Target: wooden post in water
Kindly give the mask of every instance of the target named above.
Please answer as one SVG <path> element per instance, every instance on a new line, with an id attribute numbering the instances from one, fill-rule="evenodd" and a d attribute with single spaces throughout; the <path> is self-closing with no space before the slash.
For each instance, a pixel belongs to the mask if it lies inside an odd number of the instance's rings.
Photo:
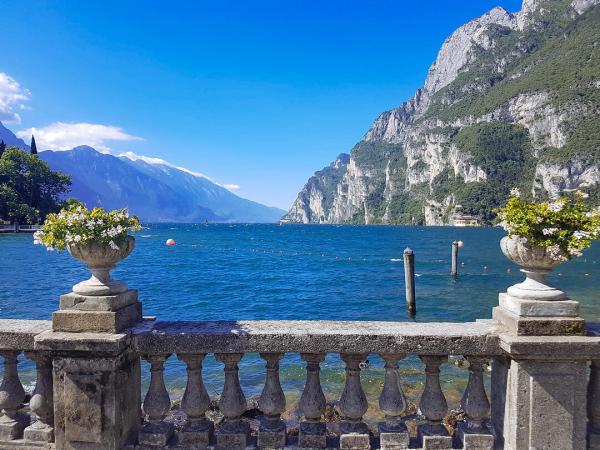
<path id="1" fill-rule="evenodd" d="M 451 275 L 452 277 L 456 277 L 458 273 L 458 249 L 464 246 L 464 245 L 463 241 L 454 241 L 452 244 L 452 264 Z"/>
<path id="2" fill-rule="evenodd" d="M 409 315 L 414 316 L 416 312 L 415 279 L 414 264 L 414 252 L 409 248 L 404 249 L 404 261 L 405 277 L 406 299 L 406 304 Z"/>

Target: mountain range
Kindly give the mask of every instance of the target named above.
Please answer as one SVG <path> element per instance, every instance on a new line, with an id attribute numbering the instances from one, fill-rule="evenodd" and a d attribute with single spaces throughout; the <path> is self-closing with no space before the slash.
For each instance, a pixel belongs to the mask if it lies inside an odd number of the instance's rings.
<path id="1" fill-rule="evenodd" d="M 600 204 L 600 0 L 524 0 L 521 10 L 514 14 L 498 7 L 458 28 L 443 44 L 422 88 L 410 99 L 398 107 L 382 113 L 349 154 L 343 153 L 332 164 L 317 172 L 306 183 L 284 219 L 289 222 L 310 223 L 389 223 L 438 225 L 452 223 L 455 216 L 476 215 L 485 224 L 494 219 L 494 208 L 503 205 L 513 187 L 537 198 L 555 198 L 570 189 L 584 189 L 593 203 Z"/>
<path id="2" fill-rule="evenodd" d="M 146 222 L 177 222 L 181 223 L 214 222 L 269 223 L 275 222 L 286 212 L 277 208 L 267 206 L 239 197 L 206 177 L 156 158 L 150 158 L 127 153 L 117 156 L 99 152 L 88 146 L 80 146 L 68 151 L 42 151 L 38 154 L 53 170 L 62 172 L 72 177 L 71 191 L 65 196 L 77 198 L 89 207 L 99 206 L 109 209 L 127 208 Z M 0 137 L 7 145 L 28 149 L 30 147 L 0 123 Z"/>

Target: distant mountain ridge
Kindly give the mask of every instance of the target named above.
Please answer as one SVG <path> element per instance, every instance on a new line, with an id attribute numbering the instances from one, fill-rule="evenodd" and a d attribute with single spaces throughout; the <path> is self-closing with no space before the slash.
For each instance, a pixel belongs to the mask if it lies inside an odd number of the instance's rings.
<path id="1" fill-rule="evenodd" d="M 145 222 L 165 222 L 188 223 L 204 222 L 271 223 L 276 221 L 286 212 L 277 208 L 267 206 L 239 197 L 205 177 L 155 158 L 136 158 L 132 156 L 117 156 L 99 152 L 88 146 L 80 146 L 68 151 L 40 151 L 39 156 L 54 170 L 69 174 L 72 178 L 72 190 L 66 195 L 81 200 L 89 207 L 101 206 L 107 209 L 129 208 L 130 212 L 137 215 Z M 28 148 L 25 143 L 0 124 L 0 137 L 9 145 Z"/>

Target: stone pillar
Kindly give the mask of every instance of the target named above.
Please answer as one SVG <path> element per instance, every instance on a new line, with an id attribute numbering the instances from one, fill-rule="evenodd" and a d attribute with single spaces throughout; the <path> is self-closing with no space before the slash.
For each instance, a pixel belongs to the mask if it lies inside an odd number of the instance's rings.
<path id="1" fill-rule="evenodd" d="M 54 407 L 53 394 L 52 363 L 51 359 L 46 355 L 36 352 L 27 352 L 25 355 L 36 363 L 37 373 L 36 385 L 30 401 L 30 409 L 35 419 L 33 423 L 24 430 L 24 439 L 29 441 L 50 442 L 54 442 Z"/>
<path id="2" fill-rule="evenodd" d="M 591 364 L 587 398 L 588 400 L 588 437 L 590 450 L 600 450 L 600 360 L 593 360 Z"/>
<path id="3" fill-rule="evenodd" d="M 543 449 L 579 450 L 586 448 L 587 406 L 587 361 L 563 361 L 555 359 L 538 360 L 512 359 L 508 370 L 505 409 L 503 421 L 504 450 Z"/>
<path id="4" fill-rule="evenodd" d="M 401 417 L 407 406 L 407 402 L 401 386 L 398 370 L 398 361 L 406 356 L 402 354 L 380 354 L 385 362 L 385 377 L 383 389 L 379 401 L 379 406 L 381 410 L 385 415 L 385 422 L 379 423 L 380 439 L 380 446 L 382 450 L 393 450 L 409 447 L 409 436 L 407 428 Z"/>
<path id="5" fill-rule="evenodd" d="M 280 383 L 279 374 L 279 362 L 283 357 L 284 353 L 260 353 L 260 356 L 267 361 L 266 367 L 267 371 L 265 384 L 259 400 L 259 409 L 264 415 L 262 418 L 258 434 L 258 447 L 269 449 L 283 449 L 286 444 L 286 425 L 281 419 L 281 415 L 285 410 L 286 401 L 284 393 Z"/>
<path id="6" fill-rule="evenodd" d="M 186 363 L 187 367 L 187 382 L 181 405 L 183 410 L 187 416 L 187 420 L 181 431 L 178 432 L 179 440 L 179 444 L 200 449 L 208 448 L 213 433 L 214 427 L 213 422 L 207 419 L 205 414 L 210 405 L 210 399 L 202 378 L 202 362 L 205 358 L 205 354 L 179 354 L 178 358 Z"/>
<path id="7" fill-rule="evenodd" d="M 326 448 L 326 425 L 321 419 L 326 407 L 326 399 L 323 392 L 320 381 L 320 363 L 324 360 L 325 354 L 321 353 L 302 353 L 301 358 L 307 362 L 307 373 L 306 382 L 299 403 L 300 409 L 305 419 L 300 423 L 298 444 L 300 448 Z"/>
<path id="8" fill-rule="evenodd" d="M 55 441 L 57 450 L 119 450 L 136 438 L 140 424 L 140 372 L 139 357 L 133 349 L 130 336 L 123 334 L 95 333 L 71 333 L 45 332 L 36 336 L 34 349 L 52 357 L 53 361 L 53 384 Z"/>
<path id="9" fill-rule="evenodd" d="M 224 353 L 220 354 L 214 354 L 216 358 L 225 365 L 225 381 L 223 391 L 219 403 L 220 412 L 224 415 L 224 420 L 216 432 L 217 450 L 245 450 L 247 444 L 249 433 L 249 424 L 241 419 L 242 414 L 247 410 L 247 402 L 239 381 L 238 364 L 243 357 L 243 353 Z"/>
<path id="10" fill-rule="evenodd" d="M 440 384 L 440 365 L 447 360 L 447 356 L 441 356 L 429 355 L 420 357 L 425 364 L 425 372 L 426 376 L 424 389 L 420 401 L 419 408 L 421 413 L 428 422 L 418 427 L 418 437 L 425 449 L 430 448 L 452 448 L 452 440 L 442 422 L 448 411 L 447 403 Z"/>
<path id="11" fill-rule="evenodd" d="M 19 351 L 11 350 L 2 350 L 0 353 L 4 360 L 4 376 L 0 388 L 0 408 L 2 411 L 0 418 L 0 439 L 4 441 L 8 441 L 22 438 L 24 429 L 30 424 L 30 417 L 21 411 L 25 397 L 25 392 L 19 378 L 17 367 Z"/>
<path id="12" fill-rule="evenodd" d="M 483 365 L 490 359 L 483 357 L 477 357 L 467 356 L 466 358 L 469 362 L 469 379 L 462 402 L 466 417 L 466 421 L 459 424 L 458 432 L 458 436 L 462 441 L 465 450 L 473 449 L 482 450 L 492 450 L 494 443 L 493 437 L 484 421 L 489 417 L 490 405 L 485 389 L 483 381 Z"/>
<path id="13" fill-rule="evenodd" d="M 174 427 L 172 423 L 168 423 L 163 420 L 167 415 L 171 408 L 171 403 L 169 395 L 164 382 L 164 363 L 169 358 L 170 354 L 161 354 L 157 355 L 149 355 L 144 357 L 150 364 L 150 371 L 151 375 L 150 384 L 142 406 L 144 414 L 147 414 L 147 420 L 141 428 L 138 439 L 141 445 L 158 446 L 163 447 L 167 445 L 174 432 Z"/>
<path id="14" fill-rule="evenodd" d="M 367 354 L 352 354 L 342 353 L 341 356 L 346 365 L 346 377 L 345 386 L 340 399 L 339 405 L 343 420 L 340 429 L 340 448 L 345 449 L 367 450 L 371 448 L 370 444 L 369 429 L 362 419 L 368 408 L 367 400 L 360 381 L 360 365 L 366 358 Z"/>

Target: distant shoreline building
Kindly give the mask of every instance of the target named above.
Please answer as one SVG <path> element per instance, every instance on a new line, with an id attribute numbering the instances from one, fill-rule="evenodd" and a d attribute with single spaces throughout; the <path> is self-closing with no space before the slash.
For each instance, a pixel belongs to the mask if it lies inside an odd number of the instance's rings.
<path id="1" fill-rule="evenodd" d="M 480 226 L 480 222 L 478 217 L 471 215 L 464 214 L 454 215 L 452 222 L 453 226 L 460 227 L 475 227 Z"/>

